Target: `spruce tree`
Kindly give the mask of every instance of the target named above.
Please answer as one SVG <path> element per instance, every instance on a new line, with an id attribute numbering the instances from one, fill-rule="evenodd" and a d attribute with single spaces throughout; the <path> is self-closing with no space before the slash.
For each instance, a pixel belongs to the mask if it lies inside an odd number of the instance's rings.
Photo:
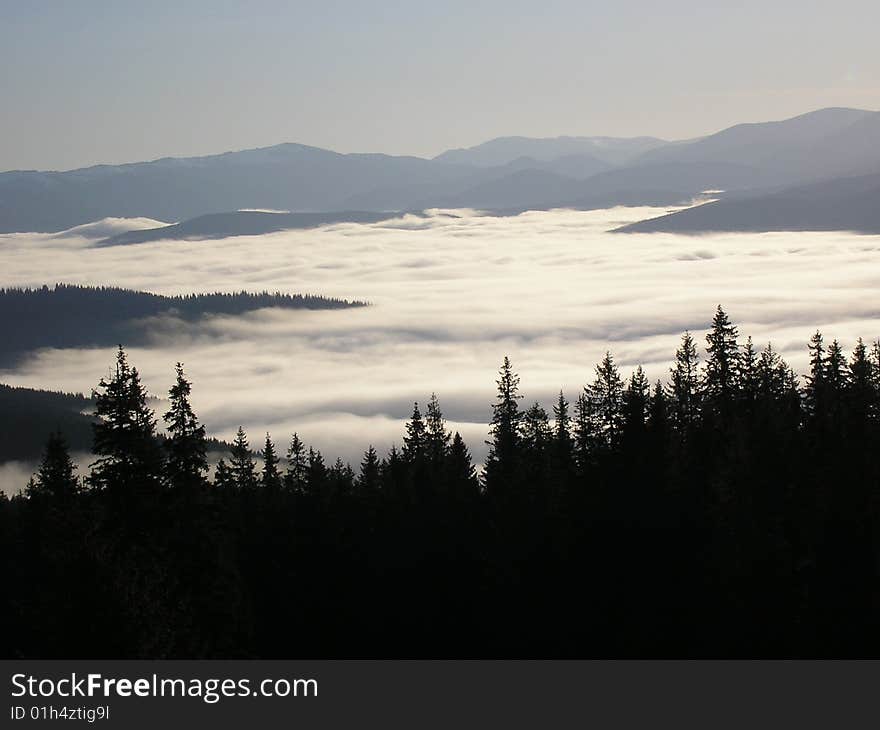
<path id="1" fill-rule="evenodd" d="M 376 450 L 371 444 L 364 454 L 360 467 L 360 471 L 357 482 L 358 487 L 365 492 L 370 493 L 377 491 L 379 489 L 381 476 L 380 471 L 380 462 Z"/>
<path id="2" fill-rule="evenodd" d="M 740 355 L 737 340 L 738 335 L 737 328 L 732 324 L 720 304 L 713 319 L 711 330 L 707 336 L 707 359 L 702 390 L 715 413 L 723 418 L 729 415 L 736 395 L 740 369 Z"/>
<path id="3" fill-rule="evenodd" d="M 263 488 L 276 491 L 280 490 L 282 483 L 281 475 L 278 468 L 279 460 L 269 433 L 267 432 L 264 448 L 261 454 L 263 461 L 263 465 L 261 477 L 261 481 Z"/>
<path id="4" fill-rule="evenodd" d="M 695 341 L 687 330 L 682 336 L 681 343 L 675 354 L 675 366 L 670 371 L 671 375 L 670 392 L 672 404 L 672 418 L 684 437 L 695 427 L 699 414 L 699 359 Z"/>
<path id="5" fill-rule="evenodd" d="M 321 495 L 325 491 L 328 475 L 327 469 L 322 455 L 320 451 L 310 447 L 308 452 L 307 469 L 307 493 L 313 496 Z"/>
<path id="6" fill-rule="evenodd" d="M 472 463 L 471 455 L 460 433 L 456 431 L 452 438 L 449 452 L 447 476 L 451 492 L 460 499 L 472 499 L 477 497 L 479 493 L 479 485 L 475 469 Z"/>
<path id="7" fill-rule="evenodd" d="M 147 405 L 147 393 L 141 383 L 137 369 L 129 366 L 124 349 L 120 346 L 117 353 L 115 370 L 109 379 L 101 379 L 94 394 L 97 423 L 93 426 L 94 436 L 93 452 L 98 457 L 92 466 L 90 482 L 95 489 L 151 491 L 161 486 L 162 460 L 155 429 L 156 424 L 153 412 Z"/>
<path id="8" fill-rule="evenodd" d="M 562 467 L 568 467 L 571 463 L 573 455 L 573 446 L 571 428 L 571 419 L 569 413 L 569 405 L 561 389 L 556 404 L 553 408 L 554 424 L 554 438 L 557 460 Z"/>
<path id="9" fill-rule="evenodd" d="M 304 445 L 296 432 L 292 436 L 289 447 L 287 451 L 287 468 L 284 477 L 284 485 L 289 491 L 300 493 L 306 490 L 308 479 L 308 461 Z"/>
<path id="10" fill-rule="evenodd" d="M 593 460 L 598 446 L 598 441 L 593 404 L 585 387 L 575 402 L 573 432 L 574 451 L 578 467 L 583 473 Z"/>
<path id="11" fill-rule="evenodd" d="M 231 469 L 224 459 L 220 457 L 215 469 L 214 480 L 214 484 L 217 489 L 224 490 L 234 489 L 236 486 L 236 481 Z"/>
<path id="12" fill-rule="evenodd" d="M 60 432 L 53 432 L 48 439 L 32 488 L 29 492 L 29 496 L 44 496 L 55 500 L 58 504 L 70 502 L 80 491 L 80 486 L 76 474 L 76 466 L 70 457 L 66 442 Z"/>
<path id="13" fill-rule="evenodd" d="M 231 447 L 230 469 L 235 486 L 241 490 L 250 490 L 256 487 L 258 482 L 256 467 L 246 434 L 242 426 L 239 426 L 235 439 Z"/>
<path id="14" fill-rule="evenodd" d="M 491 439 L 488 443 L 489 447 L 485 471 L 485 475 L 487 490 L 491 491 L 504 488 L 505 482 L 510 487 L 510 482 L 514 481 L 517 473 L 517 460 L 522 416 L 517 401 L 523 397 L 518 392 L 520 378 L 513 370 L 509 358 L 505 356 L 496 382 L 498 390 L 493 410 L 490 429 Z"/>
<path id="15" fill-rule="evenodd" d="M 646 429 L 650 396 L 650 385 L 640 364 L 632 374 L 623 395 L 624 422 L 623 427 L 623 437 L 629 448 L 637 450 L 641 447 Z"/>
<path id="16" fill-rule="evenodd" d="M 814 417 L 818 417 L 824 409 L 826 392 L 825 383 L 825 370 L 826 366 L 824 342 L 822 334 L 818 330 L 810 339 L 808 347 L 810 355 L 810 371 L 807 377 L 806 398 L 809 411 Z"/>
<path id="17" fill-rule="evenodd" d="M 445 421 L 436 394 L 432 393 L 427 406 L 426 417 L 426 449 L 429 461 L 435 469 L 442 463 L 450 447 L 451 434 L 447 431 Z"/>
<path id="18" fill-rule="evenodd" d="M 588 396 L 591 401 L 595 432 L 601 446 L 607 449 L 615 449 L 619 444 L 624 421 L 623 406 L 623 383 L 610 351 L 606 353 L 601 362 L 596 367 L 596 377 L 588 392 Z"/>
<path id="19" fill-rule="evenodd" d="M 425 455 L 427 440 L 427 435 L 425 423 L 423 419 L 417 402 L 415 401 L 411 418 L 406 427 L 406 433 L 404 437 L 404 446 L 402 451 L 404 459 L 410 463 L 414 463 L 422 459 Z"/>
<path id="20" fill-rule="evenodd" d="M 180 490 L 192 490 L 206 483 L 205 474 L 208 470 L 206 448 L 205 428 L 197 419 L 190 405 L 191 383 L 186 379 L 182 364 L 178 362 L 176 366 L 176 381 L 169 391 L 170 408 L 163 416 L 169 436 L 165 439 L 166 457 L 166 473 L 170 487 Z"/>
<path id="21" fill-rule="evenodd" d="M 521 421 L 521 442 L 524 448 L 533 452 L 533 457 L 546 453 L 553 439 L 553 433 L 546 410 L 537 402 L 536 402 L 524 412 Z"/>

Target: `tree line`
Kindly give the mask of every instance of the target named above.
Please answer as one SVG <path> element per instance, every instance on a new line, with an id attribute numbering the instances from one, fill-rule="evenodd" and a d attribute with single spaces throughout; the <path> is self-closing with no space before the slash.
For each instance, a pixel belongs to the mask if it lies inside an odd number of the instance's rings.
<path id="1" fill-rule="evenodd" d="M 166 317 L 192 322 L 206 315 L 237 315 L 264 308 L 327 310 L 367 306 L 364 302 L 322 297 L 316 295 L 242 291 L 233 293 L 217 292 L 168 296 L 116 287 L 57 284 L 53 287 L 25 288 L 0 288 L 0 320 L 9 323 L 0 342 L 0 365 L 11 365 L 28 352 L 41 347 L 79 347 L 91 345 L 111 345 L 121 341 L 136 345 L 148 339 L 148 328 L 142 324 L 147 318 Z"/>
<path id="2" fill-rule="evenodd" d="M 413 408 L 401 446 L 380 457 L 371 445 L 356 468 L 338 459 L 331 463 L 294 434 L 282 455 L 268 434 L 255 454 L 243 429 L 211 473 L 205 431 L 190 405 L 191 385 L 179 363 L 161 435 L 138 372 L 120 347 L 114 373 L 97 385 L 92 467 L 79 478 L 62 437 L 51 435 L 38 471 L 22 495 L 0 501 L 4 595 L 0 602 L 8 657 L 377 657 L 872 656 L 880 653 L 880 469 L 880 343 L 858 342 L 850 355 L 818 332 L 809 340 L 810 372 L 800 378 L 769 344 L 759 351 L 718 307 L 703 348 L 689 332 L 683 335 L 667 380 L 650 383 L 640 366 L 625 378 L 608 352 L 572 402 L 561 392 L 549 413 L 540 403 L 524 406 L 518 376 L 507 357 L 500 367 L 484 468 L 478 476 L 464 440 L 448 429 L 437 396 Z"/>

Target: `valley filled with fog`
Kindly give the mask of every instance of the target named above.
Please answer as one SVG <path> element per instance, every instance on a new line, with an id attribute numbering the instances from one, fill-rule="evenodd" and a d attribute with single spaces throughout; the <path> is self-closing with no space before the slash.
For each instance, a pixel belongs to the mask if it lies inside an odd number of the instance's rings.
<path id="1" fill-rule="evenodd" d="M 496 218 L 466 210 L 434 210 L 425 217 L 405 216 L 375 223 L 348 223 L 217 240 L 156 242 L 96 248 L 93 242 L 116 232 L 158 225 L 152 220 L 111 220 L 59 234 L 2 234 L 0 240 L 4 286 L 37 286 L 54 283 L 112 285 L 169 295 L 218 291 L 281 291 L 369 301 L 371 307 L 334 311 L 262 310 L 240 316 L 215 316 L 184 328 L 175 320 L 153 322 L 150 345 L 128 348 L 151 394 L 163 396 L 173 381 L 175 361 L 181 360 L 194 384 L 193 404 L 212 435 L 228 439 L 242 423 L 257 448 L 268 430 L 281 448 L 294 430 L 332 459 L 338 455 L 356 464 L 370 439 L 381 452 L 399 441 L 413 404 L 436 392 L 451 428 L 462 433 L 479 463 L 482 459 L 498 364 L 508 354 L 521 376 L 526 405 L 538 399 L 548 410 L 561 387 L 571 400 L 594 375 L 594 364 L 610 348 L 625 375 L 641 363 L 651 379 L 665 378 L 681 332 L 688 328 L 702 339 L 717 304 L 722 304 L 744 337 L 750 334 L 759 348 L 769 340 L 799 372 L 805 371 L 808 339 L 817 326 L 849 350 L 860 335 L 869 341 L 880 335 L 880 237 L 842 232 L 681 235 L 662 233 L 610 233 L 610 229 L 664 213 L 664 209 L 618 208 L 592 211 L 550 210 Z M 0 375 L 0 382 L 37 388 L 88 392 L 113 363 L 114 348 L 39 351 Z"/>

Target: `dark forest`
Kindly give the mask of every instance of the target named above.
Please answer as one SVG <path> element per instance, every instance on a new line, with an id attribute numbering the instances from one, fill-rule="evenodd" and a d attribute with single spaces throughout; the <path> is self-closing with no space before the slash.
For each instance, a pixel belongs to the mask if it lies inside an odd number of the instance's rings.
<path id="1" fill-rule="evenodd" d="M 562 392 L 551 411 L 524 400 L 513 365 L 504 357 L 498 376 L 485 469 L 478 475 L 461 435 L 448 431 L 437 397 L 414 407 L 400 447 L 381 457 L 371 445 L 355 468 L 306 446 L 298 435 L 277 446 L 268 434 L 252 447 L 243 429 L 215 470 L 208 468 L 206 432 L 190 405 L 191 385 L 179 364 L 167 414 L 155 415 L 140 376 L 121 348 L 112 374 L 95 389 L 94 462 L 87 476 L 76 473 L 63 437 L 50 435 L 37 473 L 20 496 L 0 499 L 0 556 L 4 589 L 0 597 L 4 655 L 24 658 L 379 657 L 728 657 L 877 656 L 880 652 L 880 344 L 857 343 L 851 353 L 816 332 L 809 343 L 810 371 L 799 377 L 772 348 L 745 342 L 719 306 L 704 345 L 685 332 L 666 382 L 649 383 L 641 368 L 623 375 L 608 352 L 571 403 Z"/>
<path id="2" fill-rule="evenodd" d="M 112 346 L 122 341 L 134 345 L 150 341 L 159 317 L 189 322 L 210 315 L 235 315 L 266 308 L 297 309 L 337 309 L 364 306 L 366 303 L 311 295 L 260 292 L 208 293 L 167 296 L 115 287 L 57 284 L 53 287 L 27 288 L 0 288 L 0 321 L 13 323 L 17 326 L 5 328 L 0 343 L 0 366 L 9 366 L 32 350 L 44 347 Z"/>

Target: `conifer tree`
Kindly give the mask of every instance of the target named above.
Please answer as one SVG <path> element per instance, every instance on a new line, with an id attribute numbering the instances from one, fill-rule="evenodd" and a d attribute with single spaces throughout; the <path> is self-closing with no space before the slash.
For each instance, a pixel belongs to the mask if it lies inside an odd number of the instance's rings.
<path id="1" fill-rule="evenodd" d="M 426 444 L 429 461 L 435 468 L 442 463 L 450 447 L 451 434 L 447 431 L 445 421 L 436 394 L 432 393 L 427 406 L 426 417 Z"/>
<path id="2" fill-rule="evenodd" d="M 823 411 L 825 396 L 825 374 L 826 362 L 823 335 L 817 331 L 811 338 L 808 346 L 810 355 L 810 372 L 806 379 L 807 383 L 806 393 L 807 405 L 812 415 L 817 416 Z"/>
<path id="3" fill-rule="evenodd" d="M 53 432 L 48 439 L 33 485 L 29 492 L 29 496 L 46 496 L 60 504 L 69 502 L 80 492 L 80 486 L 76 474 L 76 466 L 70 457 L 66 442 L 60 432 Z"/>
<path id="4" fill-rule="evenodd" d="M 759 359 L 753 343 L 752 337 L 750 335 L 742 349 L 740 357 L 739 380 L 739 389 L 747 406 L 751 411 L 758 396 L 759 380 Z"/>
<path id="5" fill-rule="evenodd" d="M 314 497 L 322 494 L 326 485 L 328 475 L 326 466 L 322 455 L 320 451 L 310 447 L 308 452 L 307 469 L 308 476 L 307 481 L 307 492 Z"/>
<path id="6" fill-rule="evenodd" d="M 278 468 L 279 460 L 269 433 L 267 432 L 264 448 L 261 454 L 263 461 L 263 465 L 261 477 L 262 486 L 266 489 L 279 491 L 283 482 Z"/>
<path id="7" fill-rule="evenodd" d="M 687 330 L 682 336 L 681 343 L 675 354 L 675 366 L 670 370 L 671 376 L 670 392 L 673 410 L 672 414 L 674 422 L 684 437 L 695 427 L 699 413 L 699 359 L 695 341 Z"/>
<path id="8" fill-rule="evenodd" d="M 305 491 L 308 483 L 308 460 L 304 445 L 296 432 L 292 436 L 289 447 L 287 451 L 287 468 L 284 477 L 284 485 L 289 490 L 300 493 Z"/>
<path id="9" fill-rule="evenodd" d="M 595 425 L 595 432 L 601 446 L 608 449 L 615 449 L 619 444 L 624 420 L 623 409 L 623 384 L 616 365 L 610 352 L 606 352 L 604 358 L 596 367 L 596 377 L 588 392 L 592 407 L 592 414 Z"/>
<path id="10" fill-rule="evenodd" d="M 662 435 L 664 438 L 669 428 L 669 403 L 663 383 L 658 379 L 651 394 L 648 411 L 648 426 L 650 433 Z"/>
<path id="11" fill-rule="evenodd" d="M 178 362 L 176 366 L 176 381 L 169 392 L 170 409 L 164 414 L 164 419 L 169 436 L 165 440 L 166 454 L 166 472 L 169 483 L 175 489 L 191 490 L 205 483 L 205 474 L 208 469 L 206 450 L 205 428 L 197 419 L 190 405 L 191 383 L 186 379 L 182 364 Z"/>
<path id="12" fill-rule="evenodd" d="M 740 370 L 740 356 L 737 340 L 738 334 L 737 330 L 719 304 L 713 320 L 711 329 L 707 336 L 707 359 L 703 385 L 703 390 L 716 415 L 723 417 L 728 416 L 735 398 Z"/>
<path id="13" fill-rule="evenodd" d="M 598 437 L 595 425 L 594 407 L 585 387 L 575 402 L 573 432 L 574 451 L 577 463 L 582 472 L 586 469 L 593 459 L 597 446 Z"/>
<path id="14" fill-rule="evenodd" d="M 550 426 L 547 411 L 536 401 L 535 403 L 524 412 L 521 421 L 521 442 L 524 447 L 532 451 L 535 456 L 545 453 L 552 442 L 553 432 Z"/>
<path id="15" fill-rule="evenodd" d="M 640 364 L 632 374 L 623 395 L 624 409 L 624 430 L 628 437 L 634 437 L 637 441 L 644 432 L 648 413 L 650 394 L 650 385 Z"/>
<path id="16" fill-rule="evenodd" d="M 411 418 L 406 427 L 406 433 L 404 437 L 404 445 L 402 453 L 405 460 L 410 463 L 414 463 L 424 457 L 426 448 L 427 438 L 425 423 L 423 419 L 417 402 L 415 401 Z"/>
<path id="17" fill-rule="evenodd" d="M 214 480 L 214 484 L 217 489 L 224 490 L 234 489 L 236 485 L 235 479 L 229 466 L 223 458 L 220 458 L 215 469 Z"/>
<path id="18" fill-rule="evenodd" d="M 362 490 L 369 493 L 377 491 L 380 487 L 380 481 L 381 477 L 380 468 L 380 463 L 377 452 L 371 444 L 364 454 L 360 467 L 360 472 L 358 478 L 358 487 Z"/>
<path id="19" fill-rule="evenodd" d="M 490 447 L 486 463 L 485 476 L 487 489 L 503 488 L 504 483 L 514 481 L 516 474 L 518 450 L 520 439 L 520 427 L 522 416 L 517 401 L 523 397 L 518 392 L 520 378 L 513 370 L 509 358 L 505 356 L 496 382 L 498 389 L 493 411 L 490 429 L 491 439 L 488 443 Z"/>
<path id="20" fill-rule="evenodd" d="M 449 453 L 447 476 L 452 492 L 460 498 L 468 499 L 477 497 L 479 493 L 479 485 L 475 469 L 472 463 L 471 455 L 460 433 L 456 431 L 452 438 Z"/>
<path id="21" fill-rule="evenodd" d="M 231 448 L 230 468 L 234 483 L 238 489 L 243 490 L 254 489 L 258 483 L 256 467 L 245 431 L 240 425 Z"/>
<path id="22" fill-rule="evenodd" d="M 569 403 L 560 389 L 556 405 L 553 406 L 554 424 L 554 440 L 558 462 L 563 468 L 571 464 L 573 453 L 573 446 L 571 428 L 571 419 L 569 413 Z"/>
<path id="23" fill-rule="evenodd" d="M 117 353 L 115 371 L 109 379 L 101 379 L 95 393 L 95 414 L 99 420 L 94 426 L 94 438 L 93 451 L 98 457 L 92 466 L 90 482 L 96 489 L 126 490 L 135 488 L 139 491 L 159 488 L 161 481 L 162 461 L 156 435 L 154 414 L 148 406 L 146 390 L 141 384 L 137 369 L 129 366 L 125 350 L 120 346 Z"/>
<path id="24" fill-rule="evenodd" d="M 859 338 L 856 346 L 853 351 L 849 367 L 849 393 L 848 402 L 853 415 L 853 419 L 860 429 L 866 425 L 876 416 L 877 394 L 873 382 L 872 369 L 867 348 L 862 338 Z"/>

